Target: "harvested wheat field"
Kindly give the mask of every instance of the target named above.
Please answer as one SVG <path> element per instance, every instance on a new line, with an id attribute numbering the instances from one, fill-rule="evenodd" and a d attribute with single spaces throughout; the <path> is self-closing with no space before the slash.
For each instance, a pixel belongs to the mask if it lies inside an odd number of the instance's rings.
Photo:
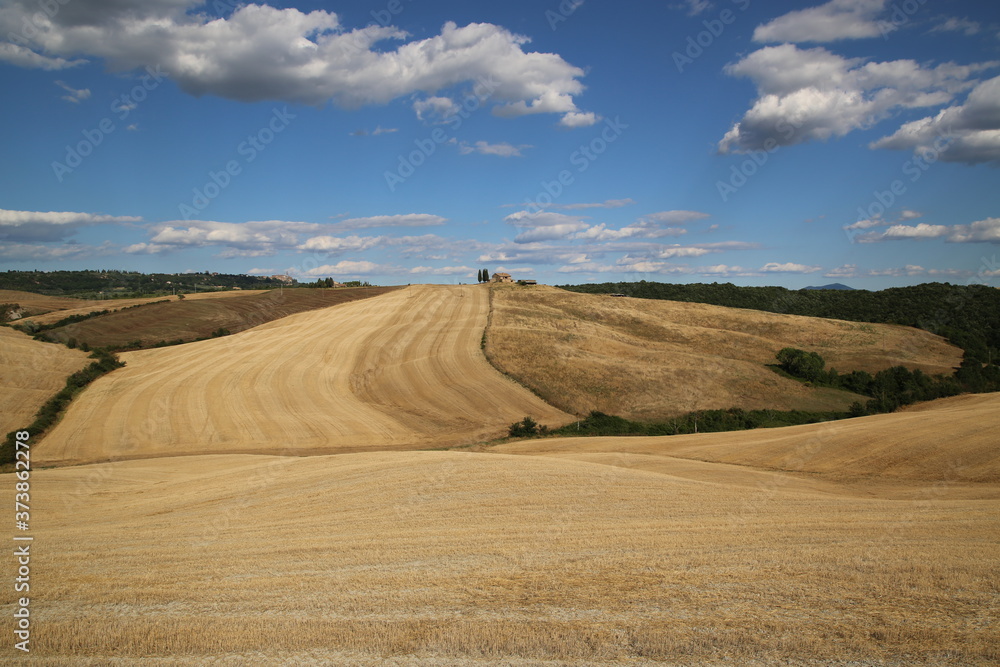
<path id="1" fill-rule="evenodd" d="M 37 447 L 36 458 L 43 463 L 76 463 L 123 458 L 226 452 L 319 453 L 382 448 L 416 448 L 474 442 L 504 434 L 508 425 L 529 413 L 554 426 L 569 421 L 572 417 L 552 408 L 493 369 L 481 354 L 480 343 L 489 308 L 486 289 L 476 286 L 414 286 L 367 299 L 289 316 L 230 336 L 180 346 L 120 354 L 126 366 L 96 381 L 73 403 L 62 420 Z"/>
<path id="2" fill-rule="evenodd" d="M 502 286 L 493 289 L 493 308 L 485 352 L 495 365 L 564 411 L 582 415 L 594 410 L 640 420 L 664 419 L 697 410 L 727 408 L 826 411 L 844 411 L 854 401 L 868 398 L 833 389 L 809 387 L 768 370 L 780 348 L 794 347 L 821 354 L 829 366 L 843 372 L 855 370 L 876 371 L 896 365 L 950 375 L 961 361 L 962 351 L 937 336 L 913 328 L 777 314 L 702 304 L 587 295 L 541 286 L 525 288 Z"/>
<path id="3" fill-rule="evenodd" d="M 0 425 L 0 436 L 31 423 L 36 412 L 45 402 L 64 387 L 67 376 L 87 366 L 89 362 L 85 353 L 78 350 L 72 350 L 60 345 L 36 341 L 24 333 L 5 327 L 0 327 Z"/>
<path id="4" fill-rule="evenodd" d="M 268 290 L 226 290 L 228 291 L 205 292 L 186 295 L 183 300 L 174 295 L 138 298 L 94 300 L 62 299 L 64 308 L 40 315 L 28 316 L 30 320 L 42 325 L 54 323 L 69 316 L 78 315 L 86 315 L 95 311 L 108 310 L 112 312 L 138 305 L 143 305 L 165 301 L 208 300 L 237 297 L 245 297 L 268 292 Z"/>
<path id="5" fill-rule="evenodd" d="M 494 451 L 510 454 L 524 454 L 603 462 L 614 461 L 613 465 L 663 472 L 687 478 L 757 486 L 768 485 L 779 476 L 782 487 L 808 488 L 819 480 L 827 492 L 909 498 L 931 493 L 936 497 L 1000 498 L 1000 393 L 964 395 L 933 401 L 899 412 L 817 424 L 735 432 L 653 437 L 551 438 L 521 441 L 498 445 Z"/>
<path id="6" fill-rule="evenodd" d="M 141 308 L 114 312 L 49 330 L 45 336 L 62 342 L 72 338 L 94 347 L 131 345 L 136 342 L 145 347 L 152 347 L 158 343 L 176 341 L 190 342 L 200 338 L 207 338 L 220 328 L 235 333 L 294 314 L 384 294 L 399 288 L 393 287 L 313 289 L 307 288 L 280 290 L 215 292 L 198 296 L 193 295 L 182 300 L 172 299 L 165 303 L 152 303 Z"/>
<path id="7" fill-rule="evenodd" d="M 813 489 L 796 476 L 788 486 L 705 481 L 619 465 L 537 456 L 452 452 L 376 452 L 314 457 L 224 455 L 127 461 L 36 471 L 33 476 L 32 657 L 58 664 L 122 664 L 140 657 L 153 664 L 237 664 L 550 665 L 609 664 L 988 665 L 1000 661 L 1000 500 L 927 495 L 916 502 L 867 497 L 817 473 Z M 4 615 L 10 619 L 13 591 L 3 593 Z M 931 475 L 913 487 L 935 488 Z M 14 484 L 2 485 L 9 505 Z"/>

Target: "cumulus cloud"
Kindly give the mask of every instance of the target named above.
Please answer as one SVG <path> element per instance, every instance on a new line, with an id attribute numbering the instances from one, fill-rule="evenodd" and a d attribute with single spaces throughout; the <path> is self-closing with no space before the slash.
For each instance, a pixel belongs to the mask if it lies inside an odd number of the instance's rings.
<path id="1" fill-rule="evenodd" d="M 330 229 L 341 230 L 347 230 L 386 227 L 416 227 L 444 225 L 448 218 L 431 214 L 412 214 L 385 215 L 351 218 L 345 219 L 331 225 Z"/>
<path id="2" fill-rule="evenodd" d="M 459 153 L 464 154 L 476 153 L 484 155 L 493 155 L 501 157 L 520 157 L 522 149 L 532 148 L 532 146 L 527 144 L 516 146 L 506 142 L 491 144 L 485 141 L 480 140 L 471 145 L 465 142 L 459 142 Z"/>
<path id="3" fill-rule="evenodd" d="M 295 248 L 300 250 L 324 252 L 330 254 L 338 254 L 346 252 L 358 252 L 370 249 L 378 245 L 382 237 L 361 237 L 354 235 L 346 237 L 339 237 L 324 235 L 310 238 Z"/>
<path id="4" fill-rule="evenodd" d="M 1000 243 L 1000 218 L 988 218 L 965 225 L 935 225 L 924 223 L 913 225 L 894 224 L 882 232 L 870 232 L 859 236 L 857 240 L 862 243 L 872 243 L 884 241 L 942 238 L 951 243 Z"/>
<path id="5" fill-rule="evenodd" d="M 443 122 L 458 112 L 461 107 L 450 98 L 442 96 L 431 96 L 424 99 L 418 100 L 413 103 L 413 108 L 418 118 L 423 121 L 438 123 Z"/>
<path id="6" fill-rule="evenodd" d="M 778 263 L 772 262 L 765 265 L 758 270 L 765 273 L 811 273 L 820 271 L 822 267 L 816 266 L 811 266 L 789 262 L 785 263 Z"/>
<path id="7" fill-rule="evenodd" d="M 59 212 L 55 211 L 43 212 L 0 209 L 0 238 L 7 242 L 40 242 L 61 240 L 73 234 L 81 227 L 103 224 L 116 224 L 142 222 L 142 218 L 134 216 L 121 216 L 76 212 Z"/>
<path id="8" fill-rule="evenodd" d="M 945 21 L 933 27 L 929 32 L 962 32 L 967 36 L 971 36 L 979 33 L 981 26 L 978 22 L 972 21 L 965 18 L 948 17 Z"/>
<path id="9" fill-rule="evenodd" d="M 91 95 L 91 91 L 88 89 L 75 89 L 66 84 L 65 82 L 58 80 L 54 83 L 68 93 L 60 98 L 74 104 L 78 104 L 83 100 L 88 99 Z"/>
<path id="10" fill-rule="evenodd" d="M 533 212 L 523 210 L 508 215 L 504 219 L 507 223 L 524 230 L 514 238 L 515 243 L 528 243 L 569 238 L 573 234 L 587 229 L 590 225 L 577 216 L 573 216 L 545 210 Z"/>
<path id="11" fill-rule="evenodd" d="M 772 149 L 776 147 L 843 136 L 852 131 L 869 127 L 902 109 L 938 106 L 951 102 L 957 94 L 975 86 L 974 74 L 997 64 L 992 62 L 965 66 L 948 63 L 928 68 L 912 60 L 873 62 L 860 58 L 846 58 L 819 47 L 803 50 L 791 43 L 759 49 L 725 68 L 727 75 L 752 79 L 759 93 L 751 107 L 719 142 L 718 149 L 722 153 Z"/>
<path id="12" fill-rule="evenodd" d="M 882 35 L 882 27 L 877 19 L 887 5 L 887 0 L 832 0 L 820 6 L 790 12 L 757 27 L 753 34 L 753 40 L 759 42 L 829 42 L 847 39 L 856 39 L 876 37 Z"/>
<path id="13" fill-rule="evenodd" d="M 398 266 L 376 263 L 364 260 L 360 261 L 345 260 L 334 264 L 323 265 L 306 271 L 304 275 L 315 276 L 333 276 L 349 278 L 374 275 L 389 275 L 403 273 L 408 270 Z M 285 271 L 290 274 L 299 273 L 293 267 Z"/>
<path id="14" fill-rule="evenodd" d="M 257 257 L 270 255 L 280 248 L 292 248 L 298 244 L 299 233 L 318 232 L 322 227 L 314 223 L 273 220 L 236 223 L 193 220 L 189 221 L 171 221 L 155 225 L 152 229 L 151 244 L 174 248 L 191 247 L 225 246 L 222 257 Z"/>
<path id="15" fill-rule="evenodd" d="M 634 238 L 654 239 L 670 236 L 678 236 L 688 233 L 684 228 L 676 227 L 665 227 L 655 222 L 641 220 L 618 229 L 609 228 L 603 223 L 588 228 L 575 234 L 572 238 L 579 239 L 587 239 L 597 241 L 607 241 Z"/>
<path id="16" fill-rule="evenodd" d="M 858 269 L 856 264 L 846 264 L 832 269 L 824 274 L 824 277 L 831 278 L 854 278 L 858 276 Z"/>
<path id="17" fill-rule="evenodd" d="M 643 216 L 642 220 L 658 223 L 679 224 L 683 224 L 690 221 L 704 219 L 710 217 L 709 214 L 701 212 L 684 210 L 671 210 L 653 213 Z"/>
<path id="18" fill-rule="evenodd" d="M 56 245 L 42 245 L 26 243 L 5 243 L 0 246 L 0 260 L 11 263 L 33 261 L 46 261 L 79 260 L 111 255 L 117 253 L 118 249 L 108 242 L 98 246 L 74 243 L 68 243 Z"/>
<path id="19" fill-rule="evenodd" d="M 471 277 L 473 272 L 477 270 L 467 266 L 456 266 L 436 267 L 418 266 L 409 269 L 409 274 L 421 275 L 450 276 L 461 275 Z"/>
<path id="20" fill-rule="evenodd" d="M 548 112 L 562 115 L 564 124 L 579 126 L 585 113 L 577 108 L 573 98 L 583 92 L 583 71 L 556 54 L 525 51 L 529 39 L 494 24 L 474 23 L 462 27 L 447 21 L 438 35 L 416 40 L 397 27 L 373 24 L 355 30 L 341 24 L 338 14 L 319 9 L 311 12 L 253 4 L 242 5 L 221 19 L 194 10 L 206 4 L 197 0 L 74 0 L 49 17 L 38 11 L 36 0 L 10 0 L 0 10 L 0 35 L 9 35 L 1 56 L 15 64 L 56 68 L 73 62 L 65 59 L 81 55 L 104 59 L 110 68 L 119 71 L 157 65 L 185 92 L 198 96 L 208 94 L 245 102 L 276 100 L 320 106 L 328 101 L 349 109 L 378 104 L 422 92 L 434 98 L 441 92 L 475 83 L 482 90 L 488 90 L 494 113 L 505 117 Z M 36 30 L 20 32 L 25 21 L 33 22 Z M 418 114 L 435 107 L 418 108 Z"/>
<path id="21" fill-rule="evenodd" d="M 995 166 L 1000 165 L 1000 75 L 981 83 L 972 90 L 963 104 L 949 107 L 934 115 L 906 123 L 894 133 L 871 143 L 870 148 L 881 149 L 913 150 L 918 154 L 932 154 L 935 160 L 973 164 L 990 163 Z"/>
<path id="22" fill-rule="evenodd" d="M 51 57 L 45 56 L 20 45 L 8 42 L 9 43 L 0 43 L 0 60 L 19 67 L 45 70 L 50 71 L 66 69 L 79 66 L 84 64 L 88 61 L 82 59 L 70 60 L 58 57 Z"/>
<path id="23" fill-rule="evenodd" d="M 570 111 L 565 113 L 560 120 L 558 125 L 568 128 L 573 128 L 588 127 L 594 125 L 602 118 L 593 112 L 580 112 Z"/>

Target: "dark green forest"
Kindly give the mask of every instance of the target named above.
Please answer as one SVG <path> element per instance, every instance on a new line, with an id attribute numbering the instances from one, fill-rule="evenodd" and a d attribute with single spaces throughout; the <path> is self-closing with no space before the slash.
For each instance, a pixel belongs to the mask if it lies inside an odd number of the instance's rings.
<path id="1" fill-rule="evenodd" d="M 158 273 L 148 274 L 132 271 L 108 270 L 54 271 L 11 271 L 0 273 L 0 289 L 32 292 L 50 296 L 70 296 L 84 298 L 136 298 L 177 293 L 189 293 L 237 288 L 246 289 L 259 289 L 276 288 L 283 284 L 280 280 L 268 277 L 204 272 L 196 273 Z"/>

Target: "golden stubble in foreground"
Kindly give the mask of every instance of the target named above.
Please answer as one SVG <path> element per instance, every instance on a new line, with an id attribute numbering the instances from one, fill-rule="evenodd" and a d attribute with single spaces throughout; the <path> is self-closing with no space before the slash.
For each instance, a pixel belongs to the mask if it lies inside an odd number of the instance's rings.
<path id="1" fill-rule="evenodd" d="M 842 391 L 810 388 L 770 371 L 765 365 L 776 363 L 775 354 L 785 346 L 817 352 L 838 371 L 865 370 L 872 372 L 900 364 L 932 373 L 951 374 L 961 360 L 962 352 L 939 337 L 908 327 L 859 323 L 698 304 L 581 294 L 544 286 L 522 288 L 505 286 L 495 288 L 486 352 L 493 363 L 556 406 L 578 415 L 594 410 L 636 419 L 655 420 L 704 409 L 846 410 L 852 401 L 868 399 Z"/>
<path id="2" fill-rule="evenodd" d="M 735 664 L 772 664 L 784 658 L 800 664 L 992 664 L 1000 658 L 997 604 L 1000 599 L 1000 501 L 932 494 L 910 502 L 866 496 L 846 487 L 832 494 L 828 485 L 761 483 L 752 476 L 710 481 L 626 467 L 627 457 L 599 463 L 486 453 L 380 452 L 304 458 L 224 455 L 130 461 L 36 471 L 33 478 L 32 655 L 62 664 L 160 658 L 163 664 L 371 664 L 384 659 L 390 664 L 553 664 L 638 663 L 699 664 L 730 659 Z M 12 617 L 10 587 L 3 597 L 5 617 Z"/>
<path id="3" fill-rule="evenodd" d="M 372 298 L 294 315 L 227 337 L 175 347 L 120 354 L 127 365 L 92 384 L 72 405 L 61 422 L 37 446 L 37 460 L 47 463 L 74 463 L 124 458 L 222 452 L 316 453 L 383 448 L 416 448 L 470 442 L 503 434 L 509 424 L 528 414 L 552 424 L 566 423 L 572 417 L 552 408 L 493 369 L 483 357 L 479 344 L 488 313 L 487 289 L 479 286 L 414 286 Z"/>

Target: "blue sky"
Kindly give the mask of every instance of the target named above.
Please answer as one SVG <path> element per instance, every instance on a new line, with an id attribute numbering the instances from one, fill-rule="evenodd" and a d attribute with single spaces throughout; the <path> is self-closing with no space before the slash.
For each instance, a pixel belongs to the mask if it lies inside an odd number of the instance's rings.
<path id="1" fill-rule="evenodd" d="M 955 0 L 835 0 L 825 3 L 696 0 L 628 5 L 573 0 L 505 3 L 390 0 L 344 3 L 308 1 L 245 5 L 228 0 L 6 0 L 0 8 L 0 146 L 0 269 L 116 268 L 145 271 L 205 271 L 362 279 L 381 284 L 473 282 L 480 267 L 552 284 L 636 280 L 782 285 L 793 288 L 835 282 L 871 289 L 933 281 L 1000 284 L 1000 11 L 992 3 Z"/>

